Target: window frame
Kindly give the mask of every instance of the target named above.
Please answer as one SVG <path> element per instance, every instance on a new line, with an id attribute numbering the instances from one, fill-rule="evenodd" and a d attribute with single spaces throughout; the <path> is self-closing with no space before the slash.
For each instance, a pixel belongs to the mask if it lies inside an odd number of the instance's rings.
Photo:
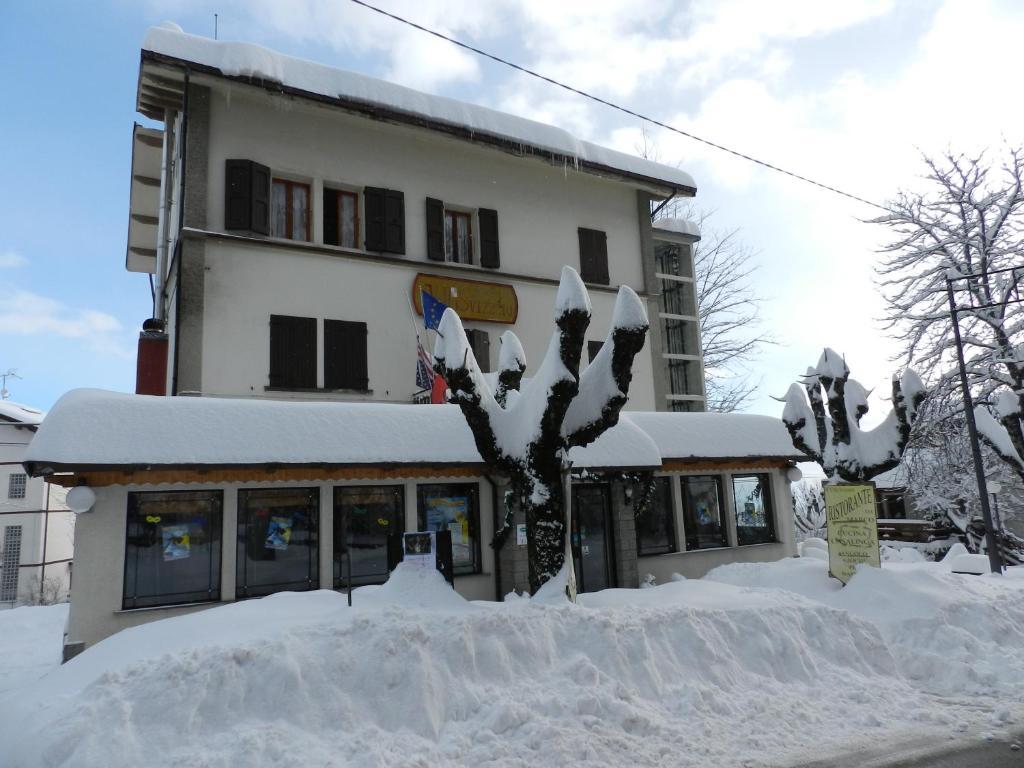
<path id="1" fill-rule="evenodd" d="M 723 476 L 719 474 L 693 474 L 680 476 L 680 488 L 683 536 L 683 552 L 691 552 L 722 549 L 730 547 L 728 526 L 724 514 L 725 498 Z M 696 511 L 690 508 L 690 496 L 687 486 L 690 481 L 713 479 L 716 487 L 718 514 L 718 522 L 720 539 L 706 546 L 700 544 L 699 532 L 696 521 Z M 690 547 L 691 540 L 697 541 L 697 546 Z"/>
<path id="2" fill-rule="evenodd" d="M 339 530 L 342 520 L 348 523 L 348 518 L 342 515 L 340 500 L 347 494 L 366 493 L 370 491 L 387 492 L 394 494 L 397 500 L 396 518 L 400 526 L 398 547 L 401 547 L 401 536 L 405 533 L 406 515 L 406 488 L 404 484 L 375 483 L 366 485 L 335 485 L 332 490 L 332 508 L 333 532 L 331 544 L 332 584 L 334 589 L 348 589 L 347 574 L 343 569 L 344 555 L 348 549 L 339 550 L 338 543 L 340 539 L 344 544 L 344 536 L 347 530 Z M 373 584 L 383 584 L 391 573 L 385 573 L 382 580 L 378 580 L 372 575 L 366 577 L 353 575 L 352 588 Z"/>
<path id="3" fill-rule="evenodd" d="M 665 554 L 671 554 L 679 552 L 678 539 L 676 524 L 674 486 L 678 486 L 678 482 L 673 475 L 656 475 L 653 479 L 655 483 L 661 482 L 666 486 L 667 494 L 666 506 L 663 512 L 665 516 L 665 529 L 667 533 L 667 540 L 665 544 L 658 545 L 654 548 L 646 549 L 641 544 L 640 526 L 635 525 L 637 556 L 653 556 Z M 657 491 L 654 490 L 647 508 L 644 513 L 650 513 L 657 498 Z"/>
<path id="4" fill-rule="evenodd" d="M 473 210 L 460 209 L 446 204 L 444 207 L 442 224 L 444 228 L 442 232 L 445 263 L 465 265 L 475 265 L 477 261 L 474 249 L 474 232 L 473 221 L 475 217 Z M 467 239 L 467 261 L 461 261 L 455 258 L 455 254 L 458 250 L 457 229 L 455 225 L 457 219 L 464 219 L 466 223 Z M 447 235 L 449 218 L 451 221 L 451 231 L 452 235 L 451 242 L 452 249 L 449 253 Z"/>
<path id="5" fill-rule="evenodd" d="M 7 498 L 13 500 L 26 499 L 27 495 L 28 481 L 28 477 L 26 473 L 20 472 L 13 472 L 8 475 L 8 485 Z"/>
<path id="6" fill-rule="evenodd" d="M 217 602 L 221 601 L 222 585 L 221 573 L 224 560 L 224 490 L 219 489 L 194 489 L 128 492 L 126 501 L 125 538 L 122 590 L 122 610 L 136 610 Z M 208 585 L 205 599 L 180 600 L 168 600 L 160 598 L 199 593 L 203 590 L 194 590 L 190 592 L 165 592 L 153 595 L 138 596 L 138 567 L 136 563 L 132 597 L 128 597 L 129 581 L 129 537 L 133 515 L 138 513 L 138 502 L 142 497 L 207 494 L 208 500 L 216 502 L 214 514 L 217 519 L 209 526 L 211 537 L 210 562 L 208 566 Z M 140 600 L 146 604 L 139 605 Z"/>
<path id="7" fill-rule="evenodd" d="M 459 494 L 457 489 L 466 489 L 471 502 L 471 512 L 469 520 L 470 528 L 470 535 L 473 541 L 472 552 L 473 561 L 471 569 L 453 564 L 453 576 L 482 575 L 480 491 L 478 483 L 418 483 L 416 489 L 416 509 L 418 530 L 428 532 L 425 503 L 427 489 L 434 488 L 448 489 L 447 495 L 452 496 Z"/>
<path id="8" fill-rule="evenodd" d="M 347 248 L 353 250 L 362 250 L 361 240 L 362 232 L 362 215 L 361 208 L 363 195 L 360 190 L 329 183 L 324 183 L 324 190 L 335 194 L 335 211 L 337 215 L 338 227 L 338 243 L 328 243 L 324 237 L 324 245 L 329 245 L 335 247 Z M 350 245 L 341 244 L 342 220 L 342 196 L 354 198 L 353 208 L 354 212 L 354 243 Z M 321 217 L 326 217 L 326 210 L 321 212 Z"/>
<path id="9" fill-rule="evenodd" d="M 272 175 L 270 187 L 270 227 L 271 237 L 294 242 L 311 242 L 311 224 L 313 215 L 312 185 L 306 181 L 300 181 Z M 278 184 L 284 184 L 286 192 L 285 203 L 286 230 L 290 233 L 294 232 L 294 223 L 293 188 L 302 186 L 306 191 L 306 201 L 307 205 L 304 238 L 296 238 L 289 235 L 283 235 L 274 232 L 274 224 L 277 218 L 274 208 L 274 187 Z"/>
<path id="10" fill-rule="evenodd" d="M 736 541 L 737 546 L 749 546 L 761 544 L 779 543 L 772 493 L 772 482 L 771 475 L 767 473 L 749 472 L 730 475 L 730 486 L 732 501 Z M 766 527 L 770 538 L 763 540 L 744 541 L 741 537 L 741 529 L 760 528 L 756 526 L 741 526 L 739 520 L 739 513 L 738 498 L 736 494 L 736 480 L 749 479 L 756 478 L 762 485 L 762 503 L 765 511 Z"/>
<path id="11" fill-rule="evenodd" d="M 311 591 L 319 588 L 320 510 L 320 486 L 275 486 L 238 489 L 236 499 L 235 545 L 235 599 L 239 600 L 265 596 L 284 591 Z M 298 493 L 312 493 L 309 518 L 311 522 L 308 541 L 305 546 L 308 554 L 305 587 L 301 586 L 303 580 L 250 584 L 247 566 L 249 559 L 244 551 L 248 541 L 248 528 L 251 524 L 249 506 L 243 499 L 253 495 Z M 243 524 L 246 529 L 243 535 Z"/>

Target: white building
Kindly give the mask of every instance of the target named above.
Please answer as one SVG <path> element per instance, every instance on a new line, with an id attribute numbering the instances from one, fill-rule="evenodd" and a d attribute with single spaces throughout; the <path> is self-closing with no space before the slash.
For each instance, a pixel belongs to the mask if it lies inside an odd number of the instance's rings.
<path id="1" fill-rule="evenodd" d="M 149 31 L 143 46 L 137 106 L 140 113 L 161 123 L 161 129 L 135 127 L 127 269 L 154 274 L 159 299 L 140 344 L 140 392 L 157 394 L 413 402 L 420 288 L 461 312 L 483 368 L 496 364 L 499 333 L 511 327 L 528 350 L 545 348 L 551 330 L 550 311 L 562 265 L 576 266 L 588 285 L 594 307 L 592 349 L 604 339 L 617 286 L 627 284 L 643 296 L 654 319 L 647 350 L 637 357 L 629 408 L 640 410 L 703 410 L 704 395 L 690 250 L 696 231 L 653 231 L 651 209 L 663 200 L 695 194 L 694 180 L 683 171 L 580 141 L 558 128 L 285 56 L 250 45 L 215 41 L 163 27 Z"/>
<path id="2" fill-rule="evenodd" d="M 66 600 L 70 584 L 74 529 L 74 516 L 64 504 L 66 489 L 39 477 L 29 477 L 22 465 L 27 447 L 45 414 L 37 409 L 0 399 L 0 607 Z"/>

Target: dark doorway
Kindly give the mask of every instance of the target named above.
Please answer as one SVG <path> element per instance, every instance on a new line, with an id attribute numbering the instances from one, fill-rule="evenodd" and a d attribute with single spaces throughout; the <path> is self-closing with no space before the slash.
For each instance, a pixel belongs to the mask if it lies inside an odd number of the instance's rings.
<path id="1" fill-rule="evenodd" d="M 582 484 L 573 486 L 572 513 L 572 545 L 578 592 L 593 592 L 616 586 L 613 554 L 614 550 L 609 489 L 606 484 Z"/>

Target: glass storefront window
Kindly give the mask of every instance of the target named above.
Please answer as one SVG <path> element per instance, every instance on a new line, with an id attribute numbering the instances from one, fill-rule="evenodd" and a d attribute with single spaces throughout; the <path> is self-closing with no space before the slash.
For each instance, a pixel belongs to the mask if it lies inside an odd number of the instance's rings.
<path id="1" fill-rule="evenodd" d="M 336 588 L 348 586 L 349 570 L 349 556 L 351 556 L 351 581 L 353 586 L 385 583 L 389 574 L 389 538 L 393 547 L 401 548 L 401 537 L 404 532 L 404 488 L 400 486 L 346 486 L 334 488 L 334 528 L 333 583 Z"/>
<path id="2" fill-rule="evenodd" d="M 638 555 L 650 555 L 676 552 L 676 542 L 674 520 L 674 509 L 671 485 L 672 477 L 656 477 L 654 491 L 647 507 L 636 519 L 637 549 Z"/>
<path id="3" fill-rule="evenodd" d="M 770 500 L 770 479 L 768 475 L 753 475 L 733 476 L 733 497 L 737 528 L 737 542 L 741 545 L 775 542 L 774 524 Z"/>
<path id="4" fill-rule="evenodd" d="M 474 484 L 429 484 L 418 486 L 418 526 L 421 531 L 435 531 L 447 530 L 451 531 L 454 575 L 481 573 L 479 528 L 478 486 Z"/>
<path id="5" fill-rule="evenodd" d="M 315 488 L 274 488 L 270 489 L 246 489 L 238 491 L 238 531 L 236 577 L 236 594 L 238 598 L 260 596 L 282 591 L 301 591 L 319 588 L 318 553 L 319 490 Z"/>
<path id="6" fill-rule="evenodd" d="M 129 492 L 128 499 L 123 608 L 128 609 L 154 606 L 220 600 L 221 533 L 223 500 L 221 491 Z"/>
<path id="7" fill-rule="evenodd" d="M 728 546 L 720 505 L 721 496 L 719 478 L 713 476 L 693 476 L 683 477 L 684 527 L 687 551 Z"/>

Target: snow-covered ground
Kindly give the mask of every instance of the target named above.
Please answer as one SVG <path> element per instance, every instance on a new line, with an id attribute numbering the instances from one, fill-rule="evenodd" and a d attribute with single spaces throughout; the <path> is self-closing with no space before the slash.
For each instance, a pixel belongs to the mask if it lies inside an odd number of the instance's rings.
<path id="1" fill-rule="evenodd" d="M 68 603 L 42 607 L 22 607 L 11 610 L 0 610 L 0 699 L 6 692 L 27 687 L 60 664 L 64 629 L 68 613 Z"/>
<path id="2" fill-rule="evenodd" d="M 828 579 L 822 559 L 808 557 L 771 563 L 722 566 L 701 580 L 680 580 L 643 590 L 613 590 L 581 596 L 581 606 L 519 598 L 502 604 L 464 602 L 437 574 L 400 567 L 387 585 L 356 590 L 353 610 L 335 592 L 289 593 L 237 603 L 120 632 L 35 683 L 0 695 L 0 743 L 13 746 L 4 766 L 381 766 L 496 765 L 519 766 L 758 766 L 824 757 L 855 744 L 876 744 L 911 734 L 949 741 L 1016 729 L 1024 715 L 1024 573 L 1001 577 L 954 575 L 944 563 L 894 562 L 858 573 L 845 589 Z"/>

